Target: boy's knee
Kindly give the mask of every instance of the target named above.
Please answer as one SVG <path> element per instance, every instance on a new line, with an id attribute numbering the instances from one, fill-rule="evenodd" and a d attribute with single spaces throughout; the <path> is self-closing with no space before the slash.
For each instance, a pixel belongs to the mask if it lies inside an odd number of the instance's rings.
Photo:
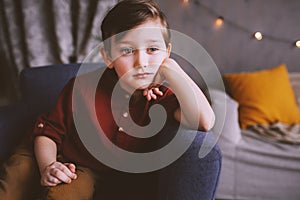
<path id="1" fill-rule="evenodd" d="M 19 199 L 23 199 L 35 193 L 32 188 L 39 188 L 39 175 L 36 164 L 35 159 L 29 155 L 33 155 L 24 151 L 17 151 L 1 166 L 0 181 L 0 193 L 1 199 L 8 199 L 12 200 Z"/>
<path id="2" fill-rule="evenodd" d="M 37 165 L 35 161 L 34 157 L 28 155 L 24 153 L 18 153 L 13 155 L 6 161 L 8 162 L 4 163 L 5 172 L 13 176 L 17 179 L 19 179 L 19 180 L 28 176 L 37 176 L 38 174 L 38 170 Z"/>
<path id="3" fill-rule="evenodd" d="M 70 183 L 68 184 L 63 183 L 53 187 L 47 187 L 45 191 L 45 199 L 48 200 L 89 200 L 93 199 L 95 181 L 93 176 L 91 176 L 91 174 L 86 171 L 82 171 L 81 169 L 77 169 L 77 173 L 78 177 Z"/>
<path id="4" fill-rule="evenodd" d="M 71 184 L 73 183 L 67 184 L 64 183 L 59 185 L 51 187 L 47 187 L 45 191 L 45 200 L 92 200 L 93 198 L 93 194 L 94 192 L 93 187 L 87 188 L 88 187 L 80 188 Z"/>

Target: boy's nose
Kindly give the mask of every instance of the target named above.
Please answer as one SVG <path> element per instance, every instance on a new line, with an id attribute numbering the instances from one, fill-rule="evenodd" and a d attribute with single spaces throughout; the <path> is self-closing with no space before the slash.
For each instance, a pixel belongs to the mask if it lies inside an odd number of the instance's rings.
<path id="1" fill-rule="evenodd" d="M 149 62 L 148 64 L 148 56 L 146 52 L 146 50 L 142 49 L 138 49 L 137 51 L 136 49 L 135 56 L 135 67 L 143 67 L 148 66 Z"/>

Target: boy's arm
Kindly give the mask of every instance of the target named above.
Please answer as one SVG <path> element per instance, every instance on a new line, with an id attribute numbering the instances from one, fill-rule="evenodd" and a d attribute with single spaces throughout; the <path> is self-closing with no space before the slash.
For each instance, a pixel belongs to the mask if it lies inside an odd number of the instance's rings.
<path id="1" fill-rule="evenodd" d="M 73 164 L 67 163 L 63 164 L 61 163 L 56 161 L 57 149 L 56 144 L 54 141 L 49 138 L 45 136 L 39 136 L 35 138 L 34 143 L 34 149 L 36 158 L 39 168 L 41 176 L 41 184 L 44 186 L 55 186 L 60 183 L 64 182 L 65 183 L 70 183 L 72 180 L 77 178 L 77 175 L 75 173 L 75 165 Z"/>
<path id="2" fill-rule="evenodd" d="M 35 138 L 34 143 L 34 148 L 35 154 L 40 171 L 41 173 L 45 167 L 56 161 L 57 149 L 56 144 L 54 141 L 49 138 L 45 136 L 39 136 Z"/>
<path id="3" fill-rule="evenodd" d="M 181 109 L 177 109 L 174 114 L 175 119 L 182 122 L 185 125 L 191 128 L 200 129 L 204 131 L 208 131 L 212 128 L 214 124 L 215 116 L 213 111 L 208 101 L 205 96 L 201 90 L 194 82 L 182 69 L 174 59 L 166 58 L 163 62 L 159 70 L 155 81 L 159 82 L 162 80 L 167 80 L 170 86 L 174 92 L 180 104 Z M 180 114 L 182 110 L 182 115 Z"/>

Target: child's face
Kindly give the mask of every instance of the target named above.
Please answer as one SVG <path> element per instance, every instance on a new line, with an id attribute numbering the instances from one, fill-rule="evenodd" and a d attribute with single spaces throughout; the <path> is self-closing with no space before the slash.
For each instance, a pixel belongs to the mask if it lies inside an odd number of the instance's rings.
<path id="1" fill-rule="evenodd" d="M 148 20 L 133 29 L 128 31 L 121 39 L 117 41 L 115 36 L 112 37 L 111 44 L 111 56 L 109 57 L 105 54 L 104 59 L 111 68 L 114 67 L 118 76 L 120 79 L 120 83 L 123 88 L 129 92 L 136 89 L 145 89 L 152 83 L 157 72 L 164 59 L 170 56 L 171 46 L 166 47 L 161 28 L 163 28 L 159 20 Z"/>

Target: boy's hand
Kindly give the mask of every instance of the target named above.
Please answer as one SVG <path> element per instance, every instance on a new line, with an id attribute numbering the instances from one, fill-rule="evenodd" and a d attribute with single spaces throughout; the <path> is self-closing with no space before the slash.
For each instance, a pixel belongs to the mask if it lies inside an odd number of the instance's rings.
<path id="1" fill-rule="evenodd" d="M 55 186 L 61 183 L 71 183 L 71 181 L 77 178 L 77 175 L 75 173 L 75 165 L 70 163 L 64 163 L 58 162 L 56 161 L 45 167 L 44 171 L 41 172 L 41 185 L 44 186 Z"/>
<path id="2" fill-rule="evenodd" d="M 163 94 L 162 90 L 161 92 L 159 88 L 160 87 L 152 87 L 147 89 L 146 88 L 143 92 L 144 97 L 145 96 L 148 101 L 150 101 L 151 99 L 155 99 L 153 100 L 157 99 L 157 95 L 162 96 Z"/>
<path id="3" fill-rule="evenodd" d="M 159 85 L 164 82 L 166 78 L 165 77 L 164 73 L 165 73 L 169 72 L 167 71 L 171 69 L 175 70 L 173 69 L 180 66 L 176 63 L 176 61 L 170 58 L 165 58 L 160 67 L 158 71 L 155 76 L 153 83 L 148 88 L 143 91 L 143 95 L 147 97 L 145 98 L 149 101 L 152 99 L 156 100 L 158 95 L 161 96 L 163 95 L 163 92 L 159 90 Z"/>

